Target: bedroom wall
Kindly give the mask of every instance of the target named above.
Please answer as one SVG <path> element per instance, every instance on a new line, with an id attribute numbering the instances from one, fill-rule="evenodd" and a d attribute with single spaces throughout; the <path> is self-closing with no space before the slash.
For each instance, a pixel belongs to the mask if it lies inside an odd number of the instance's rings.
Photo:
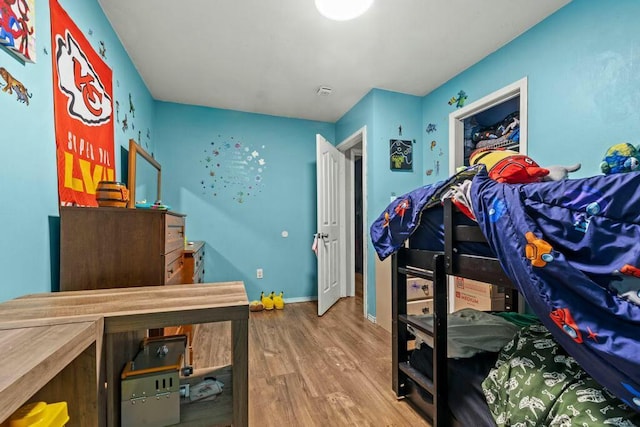
<path id="1" fill-rule="evenodd" d="M 446 102 L 463 89 L 468 95 L 468 104 L 523 77 L 528 76 L 528 109 L 529 113 L 528 154 L 541 165 L 570 164 L 582 161 L 582 169 L 571 176 L 582 177 L 600 174 L 599 165 L 608 146 L 621 142 L 640 143 L 640 49 L 640 34 L 636 29 L 640 8 L 640 2 L 632 0 L 576 0 L 507 45 L 452 79 L 425 97 L 422 104 L 423 128 L 434 122 L 438 130 L 430 135 L 445 150 L 444 165 L 448 165 L 448 114 L 455 109 Z M 424 176 L 424 183 L 434 182 L 436 176 Z M 425 144 L 425 158 L 434 157 Z"/>
<path id="2" fill-rule="evenodd" d="M 373 89 L 336 123 L 336 139 L 339 143 L 362 127 L 367 125 L 367 209 L 365 221 L 368 227 L 375 218 L 386 208 L 392 196 L 400 195 L 420 185 L 423 172 L 421 118 L 420 120 L 421 101 L 420 97 L 377 89 Z M 388 274 L 389 268 L 381 264 L 374 250 L 367 233 L 366 237 L 367 249 L 367 313 L 384 326 L 390 323 L 390 278 Z M 398 139 L 414 141 L 413 171 L 391 171 L 390 166 L 390 148 L 389 144 L 391 139 Z"/>
<path id="3" fill-rule="evenodd" d="M 3 119 L 1 146 L 3 151 L 0 157 L 0 196 L 4 202 L 0 214 L 0 221 L 5 225 L 0 243 L 0 255 L 3 277 L 0 287 L 0 301 L 31 293 L 46 292 L 58 287 L 58 206 L 56 160 L 53 114 L 52 68 L 49 6 L 47 1 L 37 1 L 35 8 L 37 63 L 23 65 L 0 49 L 0 67 L 4 67 L 17 79 L 22 82 L 33 95 L 28 105 L 16 101 L 16 96 L 0 91 L 0 109 Z M 135 120 L 129 121 L 129 129 L 125 132 L 115 123 L 116 146 L 128 146 L 128 138 L 138 138 L 137 132 L 140 128 L 142 142 L 149 145 L 153 152 L 153 100 L 96 0 L 71 1 L 61 0 L 61 4 L 97 51 L 100 41 L 105 42 L 107 62 L 113 71 L 114 99 L 120 101 L 121 108 L 128 105 L 128 93 L 132 94 L 135 107 Z M 120 159 L 116 148 L 116 175 L 120 180 Z M 150 138 L 146 139 L 146 128 L 150 129 Z"/>
<path id="4" fill-rule="evenodd" d="M 316 224 L 316 134 L 320 133 L 331 142 L 335 141 L 335 124 L 160 102 L 156 102 L 156 134 L 157 158 L 163 168 L 163 200 L 179 212 L 186 214 L 186 234 L 188 239 L 206 241 L 205 281 L 244 280 L 250 300 L 259 299 L 260 292 L 283 291 L 288 302 L 313 299 L 317 296 L 316 259 L 311 249 Z M 263 268 L 264 278 L 256 279 L 257 268 Z"/>
<path id="5" fill-rule="evenodd" d="M 573 0 L 571 3 L 505 46 L 450 80 L 421 99 L 422 170 L 418 177 L 425 185 L 448 177 L 448 115 L 456 109 L 447 102 L 462 89 L 468 94 L 467 104 L 524 77 L 528 76 L 529 142 L 529 155 L 542 165 L 582 163 L 582 169 L 572 175 L 576 178 L 600 174 L 599 165 L 608 146 L 621 142 L 640 144 L 640 99 L 637 94 L 640 87 L 640 49 L 640 34 L 635 29 L 635 21 L 640 11 L 640 3 L 632 0 Z M 369 201 L 368 224 L 385 209 L 394 181 L 387 165 L 369 158 Z M 376 134 L 382 116 L 373 113 L 381 104 L 376 102 L 375 89 L 337 123 L 337 141 L 363 125 L 371 123 L 370 131 L 379 141 L 382 137 Z M 369 257 L 369 279 L 380 282 L 376 275 Z M 356 111 L 365 105 L 371 118 Z M 341 128 L 342 122 L 349 122 L 346 131 Z M 374 296 L 369 292 L 369 306 Z M 376 185 L 382 179 L 384 188 Z M 374 250 L 369 245 L 370 257 Z"/>

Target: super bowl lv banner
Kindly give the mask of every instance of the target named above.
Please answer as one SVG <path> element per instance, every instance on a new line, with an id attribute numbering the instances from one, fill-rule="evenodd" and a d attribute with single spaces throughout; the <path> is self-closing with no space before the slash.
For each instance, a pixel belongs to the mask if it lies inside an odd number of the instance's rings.
<path id="1" fill-rule="evenodd" d="M 94 50 L 82 33 L 59 4 L 57 0 L 50 0 L 52 43 L 54 111 L 59 197 L 61 205 L 97 206 L 95 195 L 97 185 L 101 180 L 114 181 L 114 136 L 112 94 L 112 71 Z"/>

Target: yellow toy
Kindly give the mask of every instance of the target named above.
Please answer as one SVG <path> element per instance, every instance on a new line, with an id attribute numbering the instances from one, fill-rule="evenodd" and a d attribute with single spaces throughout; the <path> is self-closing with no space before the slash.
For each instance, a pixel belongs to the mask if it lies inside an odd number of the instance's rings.
<path id="1" fill-rule="evenodd" d="M 8 420 L 0 425 L 14 427 L 42 426 L 55 427 L 62 427 L 66 425 L 69 420 L 68 410 L 66 402 L 61 402 L 48 404 L 44 402 L 32 402 L 24 405 L 11 415 Z"/>
<path id="2" fill-rule="evenodd" d="M 276 309 L 280 310 L 284 308 L 285 302 L 284 304 L 283 293 L 282 291 L 279 295 L 274 295 L 273 297 L 274 305 L 275 309 Z"/>
<path id="3" fill-rule="evenodd" d="M 272 310 L 274 307 L 274 302 L 271 296 L 264 296 L 264 292 L 261 292 L 261 301 L 264 309 L 267 310 Z"/>

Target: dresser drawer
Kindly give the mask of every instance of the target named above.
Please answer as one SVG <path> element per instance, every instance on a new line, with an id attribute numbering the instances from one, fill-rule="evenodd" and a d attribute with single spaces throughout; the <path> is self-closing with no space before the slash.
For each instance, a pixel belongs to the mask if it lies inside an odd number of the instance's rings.
<path id="1" fill-rule="evenodd" d="M 167 215 L 165 225 L 165 253 L 168 253 L 184 246 L 185 226 L 184 217 Z"/>
<path id="2" fill-rule="evenodd" d="M 192 283 L 204 283 L 204 276 L 205 272 L 204 267 L 204 263 L 201 263 L 199 268 L 194 274 L 192 278 Z"/>
<path id="3" fill-rule="evenodd" d="M 204 258 L 205 254 L 204 247 L 203 245 L 200 250 L 197 251 L 194 255 L 194 268 L 193 283 L 203 283 L 204 279 Z"/>
<path id="4" fill-rule="evenodd" d="M 204 259 L 205 253 L 204 246 L 202 246 L 198 251 L 193 254 L 194 262 L 194 266 L 195 270 L 198 270 L 204 263 Z"/>
<path id="5" fill-rule="evenodd" d="M 428 314 L 433 313 L 434 305 L 433 297 L 429 299 L 427 299 L 407 302 L 407 314 L 412 315 L 417 315 Z"/>
<path id="6" fill-rule="evenodd" d="M 407 300 L 410 301 L 421 299 L 430 298 L 434 297 L 433 286 L 433 282 L 430 280 L 421 278 L 413 277 L 407 277 Z"/>
<path id="7" fill-rule="evenodd" d="M 182 275 L 183 260 L 182 255 L 182 251 L 179 249 L 165 255 L 165 284 L 177 284 L 181 283 Z"/>
<path id="8" fill-rule="evenodd" d="M 166 285 L 179 285 L 183 283 L 182 280 L 182 268 L 181 268 L 174 274 L 171 277 L 165 284 Z"/>
<path id="9" fill-rule="evenodd" d="M 205 246 L 203 241 L 196 241 L 194 242 L 190 242 L 185 246 L 184 255 L 184 279 L 183 283 L 204 283 L 204 272 Z"/>

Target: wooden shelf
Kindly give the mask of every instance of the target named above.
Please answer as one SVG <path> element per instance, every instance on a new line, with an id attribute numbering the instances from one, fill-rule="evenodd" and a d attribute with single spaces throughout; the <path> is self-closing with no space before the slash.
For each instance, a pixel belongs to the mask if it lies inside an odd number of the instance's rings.
<path id="1" fill-rule="evenodd" d="M 227 321 L 231 321 L 232 367 L 221 370 L 218 374 L 227 387 L 216 404 L 203 402 L 185 410 L 185 426 L 211 426 L 213 421 L 242 427 L 248 425 L 248 301 L 242 281 L 193 285 L 175 285 L 89 290 L 30 295 L 0 303 L 0 358 L 3 362 L 0 368 L 0 422 L 32 398 L 42 397 L 49 402 L 71 400 L 81 413 L 69 422 L 69 426 L 120 426 L 120 374 L 124 365 L 134 357 L 146 330 L 185 323 L 194 324 Z M 206 421 L 197 421 L 201 416 Z M 105 369 L 98 371 L 97 365 Z"/>
<path id="2" fill-rule="evenodd" d="M 5 420 L 25 403 L 42 400 L 50 402 L 67 401 L 72 425 L 98 425 L 98 375 L 96 367 L 96 342 L 101 342 L 102 330 L 102 322 L 83 322 L 24 328 L 0 330 L 0 406 L 0 421 Z M 77 371 L 82 372 L 81 379 L 73 381 Z"/>

